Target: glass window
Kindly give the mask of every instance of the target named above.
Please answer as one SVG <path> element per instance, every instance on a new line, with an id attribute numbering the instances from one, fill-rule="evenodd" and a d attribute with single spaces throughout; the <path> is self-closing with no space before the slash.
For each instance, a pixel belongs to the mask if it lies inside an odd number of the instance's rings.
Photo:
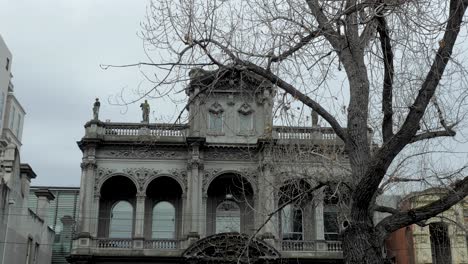
<path id="1" fill-rule="evenodd" d="M 156 204 L 153 209 L 152 226 L 152 238 L 157 239 L 175 239 L 175 208 L 171 203 L 163 201 Z"/>
<path id="2" fill-rule="evenodd" d="M 124 201 L 118 201 L 113 207 L 111 211 L 109 237 L 114 238 L 131 238 L 132 234 L 133 220 L 133 209 L 132 205 L 128 202 Z"/>
<path id="3" fill-rule="evenodd" d="M 17 124 L 15 129 L 16 133 L 15 131 L 17 137 L 19 138 L 19 133 L 21 121 L 21 115 L 19 112 L 17 115 Z"/>
<path id="4" fill-rule="evenodd" d="M 9 127 L 12 131 L 13 129 L 15 119 L 16 111 L 15 107 L 12 107 L 12 111 L 11 109 L 12 112 L 10 114 L 10 118 L 9 122 L 10 121 Z"/>
<path id="5" fill-rule="evenodd" d="M 9 71 L 10 61 L 10 59 L 8 58 L 6 58 L 6 67 L 5 67 L 7 71 Z"/>
<path id="6" fill-rule="evenodd" d="M 282 240 L 303 240 L 303 221 L 302 210 L 296 206 L 291 204 L 287 204 L 281 211 L 281 222 Z"/>
<path id="7" fill-rule="evenodd" d="M 249 114 L 245 115 L 241 113 L 239 116 L 240 123 L 239 124 L 240 128 L 240 132 L 244 132 L 244 133 L 252 131 L 253 125 L 253 118 L 252 114 Z"/>
<path id="8" fill-rule="evenodd" d="M 222 132 L 223 130 L 223 117 L 222 112 L 220 113 L 216 113 L 210 112 L 209 115 L 209 130 L 213 132 Z"/>
<path id="9" fill-rule="evenodd" d="M 324 235 L 325 240 L 329 240 L 334 241 L 340 240 L 339 235 L 338 214 L 336 211 L 325 211 L 324 209 Z"/>
<path id="10" fill-rule="evenodd" d="M 430 223 L 429 226 L 431 246 L 432 260 L 432 264 L 439 264 L 452 263 L 451 254 L 450 238 L 448 232 L 448 228 L 446 224 L 442 223 Z"/>
<path id="11" fill-rule="evenodd" d="M 216 212 L 216 233 L 231 232 L 240 232 L 240 208 L 235 202 L 231 201 L 225 201 L 218 205 Z"/>

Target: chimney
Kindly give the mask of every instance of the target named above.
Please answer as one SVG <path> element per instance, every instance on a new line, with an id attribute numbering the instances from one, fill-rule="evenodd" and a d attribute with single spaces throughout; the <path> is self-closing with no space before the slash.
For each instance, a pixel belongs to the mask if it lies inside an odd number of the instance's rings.
<path id="1" fill-rule="evenodd" d="M 54 200 L 55 196 L 47 189 L 38 189 L 38 190 L 34 192 L 38 199 L 37 207 L 37 211 L 36 212 L 39 217 L 45 221 L 47 221 L 46 217 L 47 217 L 50 205 L 50 201 Z"/>

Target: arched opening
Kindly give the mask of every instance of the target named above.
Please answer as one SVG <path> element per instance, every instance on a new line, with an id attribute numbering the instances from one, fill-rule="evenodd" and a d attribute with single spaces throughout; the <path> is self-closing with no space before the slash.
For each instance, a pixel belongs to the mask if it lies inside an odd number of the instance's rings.
<path id="1" fill-rule="evenodd" d="M 172 239 L 176 238 L 176 227 L 175 223 L 176 217 L 176 211 L 174 206 L 169 202 L 165 201 L 161 201 L 156 204 L 153 208 L 152 221 L 152 239 Z"/>
<path id="2" fill-rule="evenodd" d="M 305 228 L 303 220 L 305 216 L 309 219 L 313 219 L 312 207 L 310 202 L 312 199 L 312 195 L 310 190 L 310 186 L 304 179 L 300 179 L 296 180 L 291 180 L 285 183 L 279 190 L 279 201 L 278 205 L 281 209 L 279 216 L 279 226 L 281 240 L 305 240 L 304 231 L 305 229 L 309 230 L 308 237 L 312 236 L 313 225 L 309 226 L 309 228 Z"/>
<path id="3" fill-rule="evenodd" d="M 432 263 L 435 264 L 441 264 L 452 263 L 451 250 L 450 238 L 448 232 L 448 227 L 445 223 L 440 222 L 434 223 L 429 224 L 430 239 L 431 243 Z"/>
<path id="4" fill-rule="evenodd" d="M 124 176 L 113 176 L 105 181 L 102 186 L 100 192 L 99 212 L 98 233 L 98 237 L 128 238 L 132 237 L 133 233 L 135 214 L 135 206 L 137 189 L 132 180 Z"/>
<path id="5" fill-rule="evenodd" d="M 254 222 L 253 205 L 253 198 L 254 192 L 250 183 L 240 175 L 232 173 L 227 173 L 219 176 L 214 179 L 209 186 L 207 192 L 208 197 L 207 202 L 207 234 L 212 234 L 224 232 L 231 232 L 250 233 L 253 229 Z"/>
<path id="6" fill-rule="evenodd" d="M 218 206 L 216 210 L 216 233 L 235 232 L 240 232 L 240 226 L 241 222 L 240 209 L 236 202 L 229 200 L 221 202 Z"/>
<path id="7" fill-rule="evenodd" d="M 175 239 L 179 237 L 179 232 L 182 222 L 181 218 L 182 214 L 182 189 L 178 182 L 172 178 L 167 176 L 161 176 L 151 181 L 146 190 L 145 212 L 150 212 L 145 219 L 145 238 L 157 240 L 166 239 Z"/>
<path id="8" fill-rule="evenodd" d="M 110 221 L 109 238 L 132 238 L 133 214 L 133 208 L 131 204 L 126 201 L 120 200 L 115 203 L 111 210 Z"/>

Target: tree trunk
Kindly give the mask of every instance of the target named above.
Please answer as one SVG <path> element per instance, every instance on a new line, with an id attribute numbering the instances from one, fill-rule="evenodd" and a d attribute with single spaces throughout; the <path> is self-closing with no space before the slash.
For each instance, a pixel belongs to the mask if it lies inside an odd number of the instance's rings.
<path id="1" fill-rule="evenodd" d="M 343 232 L 343 251 L 344 263 L 349 264 L 380 264 L 389 263 L 384 257 L 380 243 L 377 241 L 374 227 L 372 221 L 362 222 L 359 225 L 356 221 Z"/>

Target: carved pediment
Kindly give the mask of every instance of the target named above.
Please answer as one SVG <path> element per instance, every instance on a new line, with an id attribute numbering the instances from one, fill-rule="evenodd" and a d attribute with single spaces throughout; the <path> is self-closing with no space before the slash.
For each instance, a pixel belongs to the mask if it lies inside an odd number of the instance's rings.
<path id="1" fill-rule="evenodd" d="M 220 103 L 218 102 L 214 102 L 209 108 L 209 112 L 216 114 L 220 114 L 220 113 L 224 112 L 224 110 Z"/>
<path id="2" fill-rule="evenodd" d="M 274 263 L 280 259 L 280 253 L 271 246 L 264 242 L 256 239 L 250 239 L 246 234 L 232 233 L 219 233 L 221 234 L 212 235 L 200 240 L 193 244 L 183 253 L 183 257 L 191 264 L 193 260 L 196 263 L 210 263 L 214 262 L 227 263 L 263 263 L 267 261 L 270 263 Z"/>
<path id="3" fill-rule="evenodd" d="M 249 104 L 245 103 L 244 102 L 238 110 L 238 112 L 244 115 L 249 115 L 249 114 L 253 113 L 254 110 L 252 108 Z"/>

